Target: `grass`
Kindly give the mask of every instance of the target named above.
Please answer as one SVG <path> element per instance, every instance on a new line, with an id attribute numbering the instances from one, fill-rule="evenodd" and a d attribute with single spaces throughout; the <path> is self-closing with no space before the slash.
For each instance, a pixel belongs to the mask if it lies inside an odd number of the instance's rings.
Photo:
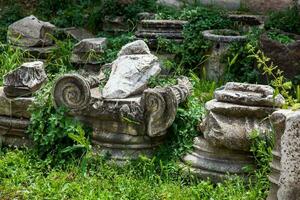
<path id="1" fill-rule="evenodd" d="M 142 158 L 138 161 L 133 163 L 129 163 L 121 167 L 114 165 L 108 165 L 104 158 L 95 156 L 89 160 L 88 167 L 88 173 L 85 177 L 82 173 L 77 160 L 73 159 L 65 163 L 53 167 L 49 164 L 51 159 L 41 160 L 32 150 L 3 150 L 0 155 L 0 195 L 1 199 L 102 199 L 169 199 L 180 200 L 184 199 L 223 200 L 237 200 L 244 199 L 251 200 L 264 199 L 266 194 L 266 186 L 262 186 L 260 180 L 254 183 L 246 184 L 238 178 L 233 178 L 221 184 L 215 185 L 208 181 L 201 181 L 189 176 L 181 174 L 177 168 L 175 162 L 170 165 L 157 165 L 153 160 Z"/>

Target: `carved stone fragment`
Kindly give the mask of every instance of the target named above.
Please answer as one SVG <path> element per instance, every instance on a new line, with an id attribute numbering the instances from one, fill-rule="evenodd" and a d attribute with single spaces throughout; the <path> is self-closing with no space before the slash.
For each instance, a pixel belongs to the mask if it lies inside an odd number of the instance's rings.
<path id="1" fill-rule="evenodd" d="M 118 99 L 125 98 L 137 94 L 141 94 L 147 87 L 148 82 L 151 77 L 159 74 L 161 70 L 159 61 L 157 57 L 149 53 L 149 50 L 144 42 L 141 41 L 137 41 L 132 43 L 125 45 L 122 49 L 119 54 L 120 55 L 112 64 L 112 70 L 108 81 L 104 87 L 102 92 L 103 98 L 108 99 Z"/>
<path id="2" fill-rule="evenodd" d="M 43 21 L 37 19 L 35 16 L 31 15 L 31 16 L 26 17 L 12 24 L 8 27 L 8 33 L 7 37 L 9 42 L 14 45 L 18 46 L 29 47 L 40 47 L 49 46 L 53 45 L 53 41 L 51 37 L 54 31 L 55 27 L 55 26 L 47 22 L 43 22 Z"/>
<path id="3" fill-rule="evenodd" d="M 80 42 L 82 40 L 90 38 L 95 38 L 95 36 L 91 33 L 85 29 L 81 28 L 74 27 L 70 27 L 68 28 L 64 28 L 58 31 L 62 31 L 66 36 L 70 36 L 71 37 L 77 41 Z"/>
<path id="4" fill-rule="evenodd" d="M 0 116 L 0 144 L 6 146 L 20 147 L 29 146 L 33 143 L 32 142 L 29 138 L 30 137 L 26 134 L 27 126 L 28 128 L 30 122 L 29 119 L 23 119 L 11 117 L 4 116 Z"/>
<path id="5" fill-rule="evenodd" d="M 275 91 L 274 90 L 271 86 L 265 85 L 250 84 L 230 82 L 225 85 L 224 89 L 218 90 L 216 90 L 214 94 L 216 99 L 221 102 L 228 102 L 242 105 L 257 106 L 261 106 L 272 107 L 274 106 L 279 107 L 283 106 L 284 102 L 285 102 L 284 99 L 281 95 L 277 95 L 274 99 L 273 95 Z"/>
<path id="6" fill-rule="evenodd" d="M 4 91 L 7 96 L 10 97 L 26 96 L 30 95 L 39 89 L 42 85 L 44 83 L 47 81 L 47 76 L 44 69 L 44 65 L 43 62 L 37 61 L 35 62 L 31 62 L 22 64 L 20 67 L 10 72 L 4 76 Z"/>
<path id="7" fill-rule="evenodd" d="M 56 81 L 53 90 L 54 101 L 56 106 L 66 106 L 69 110 L 69 115 L 75 117 L 86 124 L 93 128 L 93 133 L 92 142 L 94 146 L 94 150 L 99 153 L 109 155 L 118 162 L 123 162 L 129 159 L 135 159 L 142 155 L 151 156 L 156 148 L 162 143 L 167 132 L 167 128 L 169 128 L 174 120 L 179 102 L 183 102 L 190 95 L 192 86 L 188 79 L 183 77 L 179 80 L 177 85 L 161 88 L 157 88 L 144 90 L 141 94 L 125 98 L 111 99 L 103 98 L 98 88 L 91 83 L 87 78 L 82 76 L 69 74 L 63 76 Z"/>
<path id="8" fill-rule="evenodd" d="M 136 40 L 136 41 L 129 43 L 122 47 L 119 53 L 118 52 L 118 57 L 125 55 L 129 55 L 144 54 L 151 54 L 150 50 L 146 43 L 142 40 Z"/>
<path id="9" fill-rule="evenodd" d="M 98 64 L 99 62 L 99 56 L 103 53 L 105 48 L 106 48 L 107 43 L 107 39 L 105 38 L 87 38 L 89 39 L 84 39 L 80 41 L 80 42 L 76 44 L 73 50 L 71 58 L 71 62 L 79 64 Z"/>
<path id="10" fill-rule="evenodd" d="M 272 152 L 273 156 L 273 160 L 270 164 L 272 169 L 269 178 L 271 185 L 269 193 L 267 200 L 273 200 L 298 199 L 299 195 L 299 184 L 300 172 L 299 168 L 300 158 L 299 154 L 300 150 L 299 145 L 299 127 L 300 111 L 284 110 L 278 110 L 272 114 L 271 118 L 272 122 L 275 132 L 275 144 L 274 148 Z"/>
<path id="11" fill-rule="evenodd" d="M 28 110 L 29 106 L 33 104 L 34 98 L 32 97 L 25 97 L 9 98 L 4 94 L 3 87 L 1 87 L 0 90 L 0 116 L 9 116 L 7 117 L 13 116 L 19 118 L 30 118 L 31 114 Z"/>
<path id="12" fill-rule="evenodd" d="M 174 20 L 142 20 L 139 25 L 135 34 L 138 39 L 146 39 L 147 43 L 151 49 L 155 49 L 157 45 L 157 41 L 159 37 L 165 38 L 173 41 L 174 42 L 181 43 L 183 39 L 182 31 L 184 26 L 187 22 L 186 21 Z"/>
<path id="13" fill-rule="evenodd" d="M 277 104 L 272 104 L 272 101 L 267 97 L 275 92 L 272 87 L 260 85 L 235 83 L 232 82 L 227 84 L 222 88 L 215 91 L 215 97 L 217 98 L 206 103 L 205 107 L 207 111 L 207 115 L 200 125 L 200 129 L 203 134 L 195 139 L 193 152 L 183 157 L 183 160 L 186 164 L 191 166 L 191 170 L 199 176 L 203 178 L 211 178 L 214 182 L 218 182 L 226 178 L 226 174 L 236 174 L 243 177 L 247 175 L 242 168 L 247 164 L 254 166 L 254 160 L 251 155 L 250 150 L 251 141 L 250 140 L 250 134 L 254 131 L 259 131 L 260 134 L 267 134 L 272 130 L 269 116 L 276 110 L 278 106 L 282 106 L 284 102 L 281 94 L 275 97 Z"/>

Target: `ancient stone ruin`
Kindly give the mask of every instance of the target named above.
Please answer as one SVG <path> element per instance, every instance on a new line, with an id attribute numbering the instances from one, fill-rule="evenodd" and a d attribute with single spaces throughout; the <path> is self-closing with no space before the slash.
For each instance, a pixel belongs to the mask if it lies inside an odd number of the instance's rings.
<path id="1" fill-rule="evenodd" d="M 207 111 L 207 115 L 200 125 L 200 128 L 203 135 L 196 137 L 194 141 L 194 151 L 184 156 L 183 160 L 186 165 L 188 170 L 205 179 L 209 177 L 214 182 L 218 182 L 226 178 L 226 174 L 236 174 L 242 177 L 246 177 L 246 173 L 243 169 L 246 165 L 254 167 L 254 160 L 250 152 L 250 134 L 256 130 L 261 134 L 268 134 L 271 130 L 271 124 L 267 117 L 284 104 L 284 100 L 282 96 L 278 95 L 273 99 L 274 89 L 266 85 L 259 85 L 228 82 L 224 87 L 215 91 L 215 99 L 206 103 L 205 107 Z"/>
<path id="2" fill-rule="evenodd" d="M 222 29 L 224 30 L 208 30 L 203 32 L 203 34 L 204 38 L 214 43 L 210 51 L 209 56 L 205 65 L 207 76 L 208 79 L 218 81 L 224 75 L 225 71 L 225 66 L 226 65 L 221 62 L 222 56 L 226 54 L 228 51 L 230 44 L 234 42 L 242 42 L 246 40 L 246 36 L 242 36 L 237 32 L 232 30 L 226 29 Z"/>
<path id="3" fill-rule="evenodd" d="M 86 71 L 99 72 L 101 65 L 100 67 L 100 62 L 99 60 L 104 52 L 106 48 L 107 44 L 107 39 L 105 38 L 87 38 L 89 39 L 84 39 L 79 42 L 75 44 L 74 48 L 72 52 L 71 59 L 70 59 L 72 63 L 82 68 L 86 69 Z"/>
<path id="4" fill-rule="evenodd" d="M 151 54 L 148 47 L 143 41 L 139 40 L 124 46 L 119 53 L 117 58 L 112 64 L 112 70 L 109 79 L 101 92 L 94 79 L 87 78 L 77 74 L 68 74 L 61 77 L 57 80 L 53 89 L 53 96 L 56 106 L 66 106 L 69 110 L 68 114 L 80 120 L 89 125 L 93 128 L 92 142 L 95 150 L 103 154 L 110 154 L 112 158 L 118 161 L 125 161 L 129 159 L 134 159 L 142 154 L 151 156 L 155 148 L 162 143 L 168 129 L 174 121 L 178 104 L 186 100 L 186 99 L 191 92 L 192 86 L 187 78 L 180 78 L 177 85 L 160 88 L 148 88 L 147 84 L 151 76 L 157 75 L 160 71 L 160 66 L 157 57 Z"/>
<path id="5" fill-rule="evenodd" d="M 34 97 L 31 97 L 33 93 L 40 89 L 41 85 L 47 81 L 47 77 L 44 68 L 44 64 L 38 61 L 36 62 L 25 63 L 18 68 L 4 76 L 4 87 L 0 88 L 0 136 L 1 144 L 11 146 L 28 146 L 32 142 L 25 133 L 29 124 L 31 115 L 28 109 L 34 102 Z"/>
<path id="6" fill-rule="evenodd" d="M 39 58 L 46 58 L 49 53 L 55 48 L 54 43 L 52 36 L 55 30 L 55 26 L 49 23 L 39 20 L 34 16 L 32 15 L 15 22 L 8 27 L 7 38 L 9 43 L 15 47 L 21 48 L 23 50 L 27 52 L 32 56 Z"/>
<path id="7" fill-rule="evenodd" d="M 182 33 L 184 25 L 188 22 L 184 21 L 176 20 L 141 20 L 139 24 L 137 30 L 135 34 L 138 39 L 144 39 L 148 42 L 147 43 L 151 49 L 155 49 L 157 47 L 158 39 L 159 38 L 163 38 L 171 40 L 172 42 L 176 42 L 178 43 L 182 42 L 183 38 L 183 37 Z"/>
<path id="8" fill-rule="evenodd" d="M 300 138 L 299 134 L 300 130 L 299 124 L 300 124 L 300 111 L 280 110 L 273 113 L 271 117 L 272 121 L 275 131 L 275 147 L 272 152 L 273 156 L 273 160 L 271 164 L 272 171 L 269 177 L 271 184 L 271 188 L 267 200 L 279 200 L 298 199 L 300 196 L 300 146 Z"/>

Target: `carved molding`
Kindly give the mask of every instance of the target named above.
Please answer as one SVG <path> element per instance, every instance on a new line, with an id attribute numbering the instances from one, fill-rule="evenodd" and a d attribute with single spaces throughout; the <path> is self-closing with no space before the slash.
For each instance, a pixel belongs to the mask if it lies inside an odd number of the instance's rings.
<path id="1" fill-rule="evenodd" d="M 91 97 L 90 89 L 91 89 L 89 82 L 82 76 L 77 74 L 66 74 L 58 79 L 55 83 L 53 88 L 53 92 L 54 102 L 56 107 L 63 106 L 69 109 L 74 110 L 81 110 L 85 108 L 89 105 Z"/>
<path id="2" fill-rule="evenodd" d="M 151 137 L 161 136 L 165 134 L 165 130 L 171 126 L 175 119 L 178 106 L 178 104 L 186 100 L 186 99 L 191 93 L 192 89 L 192 85 L 189 81 L 187 77 L 183 77 L 178 80 L 178 85 L 161 88 L 148 89 L 144 91 L 144 95 L 143 97 L 145 105 L 145 114 L 147 125 L 147 135 Z"/>

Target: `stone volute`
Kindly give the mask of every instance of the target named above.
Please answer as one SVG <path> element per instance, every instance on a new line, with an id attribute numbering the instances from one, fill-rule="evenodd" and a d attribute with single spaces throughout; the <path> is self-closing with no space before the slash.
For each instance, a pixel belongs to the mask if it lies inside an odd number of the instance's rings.
<path id="1" fill-rule="evenodd" d="M 234 42 L 242 42 L 246 40 L 248 38 L 244 35 L 240 35 L 240 33 L 239 32 L 228 29 L 222 29 L 218 30 L 207 30 L 202 32 L 204 39 L 206 39 L 212 42 L 213 44 L 209 54 L 209 57 L 205 65 L 207 76 L 208 79 L 218 81 L 224 75 L 225 71 L 225 65 L 221 63 L 222 56 L 226 54 L 228 50 L 230 44 Z"/>
<path id="2" fill-rule="evenodd" d="M 60 77 L 56 82 L 53 89 L 53 97 L 56 106 L 64 106 L 70 109 L 68 114 L 80 120 L 93 128 L 92 142 L 95 150 L 102 154 L 109 154 L 114 160 L 122 162 L 131 159 L 136 159 L 140 154 L 151 156 L 155 148 L 161 144 L 166 133 L 167 128 L 171 126 L 175 118 L 178 104 L 186 100 L 192 91 L 192 86 L 188 79 L 184 77 L 180 78 L 177 85 L 170 86 L 166 87 L 148 88 L 147 85 L 149 79 L 152 75 L 156 75 L 160 71 L 157 58 L 151 54 L 146 44 L 142 41 L 137 41 L 123 47 L 119 54 L 119 56 L 113 63 L 110 78 L 101 92 L 98 86 L 100 84 L 95 84 L 95 79 L 87 78 L 77 74 L 71 74 Z"/>
<path id="3" fill-rule="evenodd" d="M 226 174 L 236 174 L 242 177 L 246 177 L 246 172 L 242 169 L 246 166 L 254 166 L 254 160 L 250 152 L 250 135 L 255 129 L 261 134 L 268 134 L 271 130 L 271 124 L 268 117 L 279 107 L 283 105 L 284 101 L 283 97 L 279 95 L 273 98 L 274 89 L 269 86 L 229 82 L 223 87 L 215 91 L 215 99 L 206 103 L 205 107 L 207 111 L 207 115 L 200 125 L 200 128 L 203 135 L 196 137 L 194 141 L 194 150 L 183 157 L 183 161 L 190 170 L 200 177 L 205 178 L 209 178 L 214 182 L 218 182 L 226 178 Z"/>

